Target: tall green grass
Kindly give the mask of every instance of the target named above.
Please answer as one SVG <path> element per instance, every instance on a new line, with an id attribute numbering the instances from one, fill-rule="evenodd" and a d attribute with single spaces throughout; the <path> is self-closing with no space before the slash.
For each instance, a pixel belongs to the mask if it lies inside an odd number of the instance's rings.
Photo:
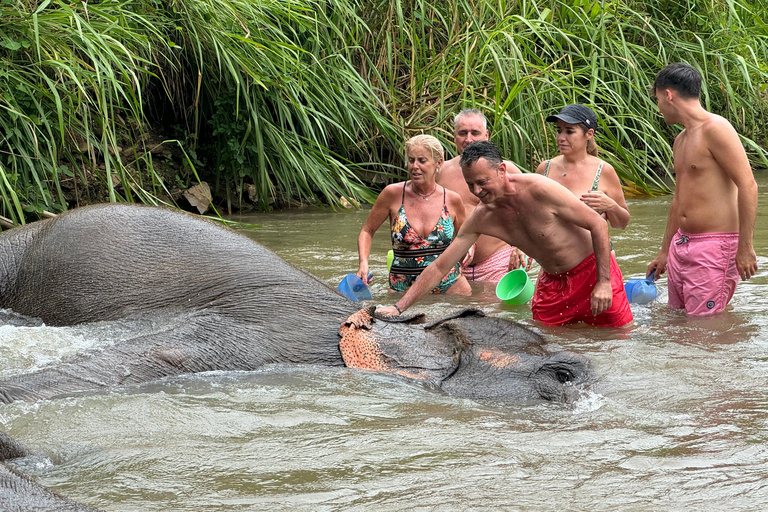
<path id="1" fill-rule="evenodd" d="M 623 181 L 648 194 L 667 190 L 671 182 L 671 142 L 678 129 L 665 126 L 648 92 L 656 72 L 669 62 L 685 61 L 704 72 L 706 83 L 702 98 L 706 107 L 727 117 L 742 134 L 754 162 L 766 165 L 765 148 L 753 140 L 765 141 L 768 32 L 765 23 L 765 8 L 738 1 L 641 2 L 580 0 L 558 1 L 473 2 L 462 0 L 392 2 L 383 18 L 378 9 L 368 20 L 376 37 L 367 46 L 380 49 L 377 68 L 366 76 L 384 92 L 397 120 L 407 131 L 440 130 L 447 147 L 451 148 L 451 117 L 464 105 L 483 109 L 490 119 L 492 137 L 502 148 L 504 154 L 526 169 L 533 170 L 541 160 L 554 156 L 553 129 L 543 121 L 548 114 L 569 103 L 582 102 L 595 109 L 601 121 L 598 141 L 604 158 L 613 164 Z"/>
<path id="2" fill-rule="evenodd" d="M 602 122 L 598 141 L 604 158 L 613 164 L 626 184 L 646 194 L 666 191 L 672 182 L 670 144 L 679 128 L 665 126 L 648 92 L 655 73 L 668 62 L 687 61 L 705 73 L 704 106 L 727 117 L 740 133 L 754 163 L 765 165 L 768 68 L 767 5 L 753 0 L 549 0 L 380 0 L 368 3 L 357 0 L 110 0 L 87 2 L 0 0 L 0 214 L 20 223 L 45 211 L 59 212 L 79 202 L 112 201 L 173 202 L 178 190 L 204 179 L 213 186 L 216 203 L 234 210 L 253 198 L 260 209 L 300 202 L 337 205 L 343 198 L 373 200 L 377 183 L 402 173 L 402 140 L 417 132 L 429 132 L 441 137 L 451 152 L 452 115 L 465 106 L 479 107 L 490 117 L 492 138 L 508 157 L 528 171 L 556 153 L 552 128 L 543 120 L 566 103 L 583 102 L 595 108 Z"/>

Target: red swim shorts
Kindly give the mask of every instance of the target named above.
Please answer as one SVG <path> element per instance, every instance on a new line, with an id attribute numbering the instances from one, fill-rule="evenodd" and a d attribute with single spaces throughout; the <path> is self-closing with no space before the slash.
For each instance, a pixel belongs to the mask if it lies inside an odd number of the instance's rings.
<path id="1" fill-rule="evenodd" d="M 679 309 L 685 308 L 688 314 L 702 316 L 721 312 L 732 298 L 739 279 L 735 261 L 739 237 L 738 233 L 719 233 L 687 234 L 678 230 L 670 244 L 667 267 L 668 279 L 668 306 Z"/>
<path id="2" fill-rule="evenodd" d="M 611 255 L 610 268 L 611 285 L 613 294 L 611 306 L 608 310 L 596 316 L 591 313 L 591 294 L 596 282 L 596 272 L 595 255 L 591 254 L 575 267 L 567 272 L 555 275 L 542 271 L 539 276 L 532 302 L 532 311 L 534 319 L 549 325 L 561 325 L 582 322 L 597 326 L 616 327 L 625 325 L 634 319 L 625 293 L 622 274 L 613 255 Z"/>

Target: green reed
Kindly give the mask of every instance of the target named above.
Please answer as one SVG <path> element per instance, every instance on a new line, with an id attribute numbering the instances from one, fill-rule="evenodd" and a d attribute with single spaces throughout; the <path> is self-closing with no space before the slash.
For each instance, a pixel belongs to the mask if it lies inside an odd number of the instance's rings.
<path id="1" fill-rule="evenodd" d="M 552 129 L 543 119 L 566 103 L 583 102 L 594 108 L 602 121 L 598 141 L 604 158 L 614 165 L 629 190 L 655 194 L 671 187 L 671 142 L 679 128 L 665 126 L 648 91 L 656 72 L 668 62 L 687 61 L 703 71 L 706 83 L 701 99 L 707 108 L 727 117 L 739 131 L 754 163 L 767 166 L 764 143 L 767 112 L 768 52 L 765 3 L 749 0 L 600 1 L 596 0 L 423 0 L 363 2 L 356 0 L 107 0 L 80 4 L 61 1 L 0 0 L 0 213 L 19 223 L 44 211 L 59 212 L 76 203 L 99 200 L 173 203 L 174 190 L 204 179 L 212 185 L 216 203 L 236 208 L 250 188 L 260 209 L 300 202 L 336 205 L 344 198 L 371 201 L 377 184 L 402 174 L 402 140 L 417 132 L 436 133 L 452 153 L 451 120 L 458 110 L 471 105 L 488 114 L 493 139 L 507 156 L 527 171 L 556 154 Z M 169 138 L 159 150 L 155 131 Z"/>

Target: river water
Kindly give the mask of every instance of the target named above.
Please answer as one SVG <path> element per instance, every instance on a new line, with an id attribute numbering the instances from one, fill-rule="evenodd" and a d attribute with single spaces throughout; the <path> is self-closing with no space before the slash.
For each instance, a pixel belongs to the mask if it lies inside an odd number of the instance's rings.
<path id="1" fill-rule="evenodd" d="M 248 373 L 217 373 L 181 378 L 122 391 L 25 404 L 16 403 L 0 407 L 0 428 L 42 454 L 15 464 L 58 492 L 107 511 L 290 511 L 578 510 L 603 511 L 688 510 L 764 510 L 768 505 L 768 228 L 765 220 L 768 197 L 768 174 L 759 174 L 760 205 L 754 242 L 761 271 L 749 282 L 740 284 L 727 312 L 709 319 L 694 319 L 666 308 L 666 278 L 658 281 L 659 300 L 647 306 L 633 305 L 635 327 L 615 330 L 578 326 L 551 328 L 532 323 L 529 306 L 500 306 L 491 287 L 475 286 L 473 297 L 430 297 L 417 308 L 432 317 L 469 306 L 532 326 L 553 343 L 590 357 L 599 380 L 570 405 L 540 403 L 512 406 L 452 398 L 397 377 L 341 368 L 279 366 Z M 357 267 L 356 238 L 368 212 L 292 211 L 239 218 L 259 226 L 246 232 L 293 264 L 312 272 L 332 286 Z M 136 328 L 130 325 L 104 325 L 101 331 L 14 325 L 7 320 L 0 328 L 0 376 L 36 368 Z M 625 279 L 640 277 L 656 252 L 664 230 L 670 197 L 628 199 L 633 219 L 625 231 L 612 230 L 612 238 Z M 374 301 L 387 305 L 395 300 L 386 288 L 385 263 L 388 235 L 384 226 L 373 240 Z"/>

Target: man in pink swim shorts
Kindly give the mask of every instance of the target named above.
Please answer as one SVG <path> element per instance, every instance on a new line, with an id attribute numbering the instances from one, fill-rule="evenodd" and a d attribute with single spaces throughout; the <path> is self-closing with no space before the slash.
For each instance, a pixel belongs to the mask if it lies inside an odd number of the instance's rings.
<path id="1" fill-rule="evenodd" d="M 678 230 L 674 237 L 670 246 L 667 263 L 668 283 L 668 303 L 672 308 L 685 309 L 690 315 L 705 315 L 723 310 L 733 296 L 739 277 L 739 273 L 736 266 L 736 256 L 739 239 L 738 233 L 723 233 L 689 234 Z"/>
<path id="2" fill-rule="evenodd" d="M 669 64 L 656 75 L 654 91 L 659 109 L 668 125 L 679 123 L 685 128 L 674 140 L 673 153 L 676 188 L 670 208 L 668 222 L 660 252 L 648 266 L 647 275 L 655 270 L 656 279 L 667 270 L 668 274 L 669 306 L 685 310 L 688 314 L 701 316 L 721 312 L 732 298 L 738 279 L 749 280 L 757 271 L 756 255 L 752 244 L 757 208 L 757 188 L 747 156 L 735 130 L 726 119 L 704 110 L 699 101 L 702 77 L 696 69 L 686 64 Z"/>

